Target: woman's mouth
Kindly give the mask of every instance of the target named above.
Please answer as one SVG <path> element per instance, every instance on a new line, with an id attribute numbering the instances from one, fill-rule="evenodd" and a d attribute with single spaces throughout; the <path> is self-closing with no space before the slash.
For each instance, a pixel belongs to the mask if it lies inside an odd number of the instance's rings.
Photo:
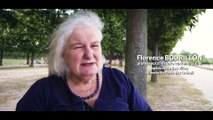
<path id="1" fill-rule="evenodd" d="M 87 66 L 91 66 L 95 63 L 84 63 L 80 65 Z"/>

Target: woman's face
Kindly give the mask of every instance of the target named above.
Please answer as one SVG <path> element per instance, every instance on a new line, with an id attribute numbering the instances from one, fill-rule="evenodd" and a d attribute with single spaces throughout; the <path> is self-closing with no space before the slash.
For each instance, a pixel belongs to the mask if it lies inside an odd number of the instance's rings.
<path id="1" fill-rule="evenodd" d="M 102 61 L 102 57 L 101 38 L 101 31 L 96 28 L 90 27 L 79 27 L 75 28 L 68 40 L 67 45 L 65 45 L 65 49 L 63 54 L 66 64 L 68 64 L 71 72 L 71 75 L 74 75 L 80 77 L 87 77 L 95 75 L 95 74 L 101 70 L 103 65 Z"/>

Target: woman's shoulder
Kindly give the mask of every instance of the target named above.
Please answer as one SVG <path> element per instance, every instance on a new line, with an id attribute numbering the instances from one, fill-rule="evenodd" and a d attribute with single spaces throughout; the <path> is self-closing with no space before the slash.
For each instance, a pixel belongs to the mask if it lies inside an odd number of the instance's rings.
<path id="1" fill-rule="evenodd" d="M 116 67 L 112 66 L 113 65 L 104 64 L 103 67 L 103 69 L 107 71 L 111 71 L 115 72 L 124 73 Z"/>
<path id="2" fill-rule="evenodd" d="M 104 66 L 104 72 L 109 72 L 118 74 L 123 75 L 124 75 L 124 72 L 120 70 L 119 69 L 112 66 Z"/>
<path id="3" fill-rule="evenodd" d="M 62 78 L 55 75 L 51 75 L 44 77 L 37 80 L 36 83 L 40 83 L 53 82 L 58 79 L 62 79 Z"/>
<path id="4" fill-rule="evenodd" d="M 44 77 L 37 80 L 32 86 L 37 87 L 43 87 L 44 88 L 56 85 L 58 84 L 58 82 L 63 80 L 62 77 L 59 77 L 55 75 L 49 75 L 51 76 Z"/>
<path id="5" fill-rule="evenodd" d="M 104 79 L 106 79 L 111 82 L 107 82 L 109 83 L 113 83 L 116 87 L 117 90 L 118 86 L 120 86 L 121 87 L 123 91 L 128 91 L 128 95 L 129 95 L 132 88 L 133 88 L 132 83 L 128 76 L 122 71 L 117 68 L 113 67 L 109 67 L 105 66 L 103 71 L 104 77 Z"/>
<path id="6" fill-rule="evenodd" d="M 110 78 L 114 77 L 112 78 L 122 79 L 126 81 L 128 78 L 128 76 L 122 71 L 117 68 L 113 67 L 114 66 L 107 67 L 109 66 L 104 66 L 103 74 L 105 74 L 105 75 L 110 77 Z"/>

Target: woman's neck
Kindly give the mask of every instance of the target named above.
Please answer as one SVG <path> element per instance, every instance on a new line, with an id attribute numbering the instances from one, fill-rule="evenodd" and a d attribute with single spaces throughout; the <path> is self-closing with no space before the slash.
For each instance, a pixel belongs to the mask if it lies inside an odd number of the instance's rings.
<path id="1" fill-rule="evenodd" d="M 68 79 L 70 81 L 74 84 L 77 85 L 83 85 L 90 84 L 90 82 L 95 80 L 96 78 L 96 73 L 95 75 L 87 77 L 83 77 L 81 76 L 79 77 L 74 75 L 70 75 Z"/>

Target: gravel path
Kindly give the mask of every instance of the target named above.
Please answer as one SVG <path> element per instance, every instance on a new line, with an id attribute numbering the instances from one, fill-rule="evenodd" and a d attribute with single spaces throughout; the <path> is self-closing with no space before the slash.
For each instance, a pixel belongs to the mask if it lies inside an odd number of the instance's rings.
<path id="1" fill-rule="evenodd" d="M 209 69 L 204 69 L 193 67 L 189 66 L 191 67 L 187 67 L 189 68 L 189 71 L 193 71 L 194 73 L 194 75 L 183 75 L 184 78 L 195 87 L 202 91 L 207 99 L 211 101 L 211 102 L 213 106 L 213 91 L 212 93 L 213 89 L 213 71 L 211 70 L 209 70 L 213 68 L 208 67 Z"/>
<path id="2" fill-rule="evenodd" d="M 48 71 L 47 67 L 36 67 L 34 68 L 30 68 L 12 69 L 0 69 L 0 111 L 14 111 L 17 103 L 19 100 L 33 83 L 37 80 L 48 75 Z"/>
<path id="3" fill-rule="evenodd" d="M 18 80 L 18 78 L 27 77 L 33 76 L 36 75 L 47 74 L 48 70 L 47 67 L 36 67 L 34 68 L 29 68 L 15 69 L 9 70 L 11 69 L 0 69 L 0 82 L 2 82 L 10 80 Z"/>

